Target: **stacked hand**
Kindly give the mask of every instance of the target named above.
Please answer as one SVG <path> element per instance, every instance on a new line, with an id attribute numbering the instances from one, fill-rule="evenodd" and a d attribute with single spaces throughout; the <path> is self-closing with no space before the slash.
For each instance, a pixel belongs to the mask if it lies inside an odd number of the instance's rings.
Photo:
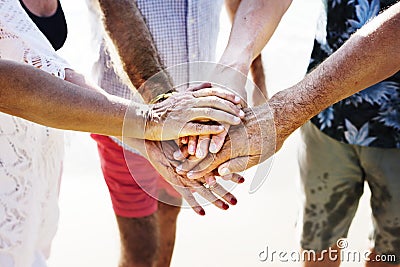
<path id="1" fill-rule="evenodd" d="M 208 135 L 221 133 L 224 129 L 219 122 L 229 125 L 236 125 L 240 124 L 244 114 L 239 105 L 240 99 L 234 94 L 216 87 L 211 87 L 210 83 L 205 83 L 189 89 L 182 93 L 177 93 L 162 102 L 155 104 L 146 112 L 148 113 L 144 131 L 145 141 L 139 139 L 129 138 L 129 133 L 124 135 L 124 143 L 139 150 L 152 164 L 157 170 L 187 201 L 192 208 L 200 215 L 204 215 L 205 211 L 198 203 L 193 194 L 194 191 L 216 206 L 224 210 L 229 208 L 229 204 L 235 205 L 237 202 L 236 198 L 221 186 L 215 183 L 213 187 L 205 187 L 205 178 L 202 177 L 196 180 L 189 179 L 185 176 L 177 174 L 175 168 L 181 163 L 173 158 L 173 154 L 179 148 L 175 140 L 181 137 L 193 135 Z M 239 183 L 245 181 L 240 176 L 236 175 L 229 175 L 230 179 Z M 128 121 L 125 127 L 125 133 L 131 128 Z M 214 176 L 212 172 L 205 176 L 207 177 Z M 164 140 L 162 141 L 150 141 L 152 140 Z"/>
<path id="2" fill-rule="evenodd" d="M 267 105 L 260 106 L 253 109 L 247 108 L 241 109 L 239 105 L 239 99 L 232 93 L 215 87 L 209 88 L 210 84 L 203 84 L 185 92 L 174 95 L 162 102 L 154 105 L 151 110 L 148 122 L 145 131 L 148 136 L 147 140 L 143 141 L 141 151 L 158 171 L 183 197 L 198 215 L 205 215 L 204 210 L 194 196 L 195 192 L 219 208 L 225 210 L 229 208 L 229 204 L 233 205 L 237 204 L 237 199 L 216 181 L 216 176 L 237 183 L 242 183 L 245 179 L 236 173 L 242 171 L 263 161 L 275 152 L 275 136 L 273 119 Z M 229 130 L 220 150 L 216 153 L 209 152 L 208 146 L 211 134 L 217 134 L 223 132 L 220 124 L 229 125 Z M 198 157 L 189 152 L 188 144 L 195 133 L 198 148 L 204 141 L 205 154 Z M 125 137 L 124 142 L 136 148 L 140 147 L 138 139 L 130 139 Z"/>
<path id="3" fill-rule="evenodd" d="M 201 160 L 197 161 L 190 158 L 183 159 L 181 163 L 177 168 L 178 174 L 184 174 L 190 179 L 199 179 L 211 172 L 217 173 L 220 176 L 226 176 L 234 173 L 243 171 L 265 160 L 272 155 L 276 151 L 275 132 L 274 122 L 271 113 L 270 115 L 263 105 L 252 109 L 248 108 L 244 109 L 245 115 L 242 124 L 230 127 L 228 135 L 222 148 L 217 154 L 209 153 L 206 157 Z"/>

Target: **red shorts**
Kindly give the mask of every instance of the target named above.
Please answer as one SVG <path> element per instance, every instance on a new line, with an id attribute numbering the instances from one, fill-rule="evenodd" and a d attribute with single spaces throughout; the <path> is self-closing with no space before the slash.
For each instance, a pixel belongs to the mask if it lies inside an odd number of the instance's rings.
<path id="1" fill-rule="evenodd" d="M 142 217 L 151 215 L 157 210 L 158 202 L 153 196 L 158 196 L 159 190 L 163 189 L 170 195 L 174 197 L 181 197 L 172 187 L 169 183 L 165 181 L 148 161 L 143 157 L 137 154 L 125 150 L 125 155 L 122 147 L 115 142 L 110 137 L 94 134 L 90 136 L 97 142 L 103 175 L 107 184 L 110 194 L 114 210 L 116 215 L 124 217 Z M 134 169 L 133 173 L 136 177 L 134 179 L 125 161 L 125 156 L 129 163 L 129 167 Z M 136 179 L 140 182 L 140 187 L 137 182 Z"/>

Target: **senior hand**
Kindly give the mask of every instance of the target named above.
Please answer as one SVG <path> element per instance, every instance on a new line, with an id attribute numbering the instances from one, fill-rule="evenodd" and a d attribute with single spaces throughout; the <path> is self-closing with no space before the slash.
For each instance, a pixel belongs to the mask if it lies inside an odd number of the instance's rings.
<path id="1" fill-rule="evenodd" d="M 204 83 L 199 86 L 191 88 L 184 92 L 174 94 L 167 99 L 159 103 L 152 105 L 148 112 L 144 132 L 145 139 L 150 140 L 170 140 L 177 139 L 184 136 L 197 135 L 218 134 L 224 130 L 223 126 L 216 124 L 207 124 L 203 121 L 211 121 L 233 125 L 239 125 L 244 114 L 237 105 L 240 100 L 231 92 L 218 88 L 211 88 L 211 83 Z"/>
<path id="2" fill-rule="evenodd" d="M 216 154 L 208 154 L 200 163 L 187 159 L 177 168 L 177 172 L 181 174 L 186 174 L 189 179 L 197 179 L 218 168 L 219 175 L 226 175 L 237 172 L 243 171 L 262 162 L 275 153 L 282 145 L 284 138 L 279 138 L 279 140 L 275 140 L 275 127 L 273 117 L 267 105 L 263 105 L 252 109 L 245 108 L 245 117 L 242 125 L 234 126 L 230 127 L 229 133 L 224 145 L 220 151 Z"/>
<path id="3" fill-rule="evenodd" d="M 172 154 L 177 148 L 175 141 L 166 141 L 162 142 L 143 140 L 132 138 L 124 137 L 123 142 L 128 145 L 137 149 L 145 156 L 161 175 L 164 179 L 170 183 L 183 197 L 197 214 L 202 215 L 206 215 L 204 210 L 195 198 L 193 193 L 196 192 L 215 206 L 223 210 L 227 210 L 229 207 L 228 203 L 234 205 L 237 203 L 237 199 L 230 193 L 220 185 L 217 183 L 211 187 L 205 186 L 205 180 L 203 177 L 195 181 L 176 173 L 175 168 L 179 163 L 173 159 Z M 242 181 L 239 176 L 234 177 L 239 184 Z M 128 166 L 129 168 L 129 162 L 127 162 Z M 213 174 L 207 174 L 208 176 Z"/>

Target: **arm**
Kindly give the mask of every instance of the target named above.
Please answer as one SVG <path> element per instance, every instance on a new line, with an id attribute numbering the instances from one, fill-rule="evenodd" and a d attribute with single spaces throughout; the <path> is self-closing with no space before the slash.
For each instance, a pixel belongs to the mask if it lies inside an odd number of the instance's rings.
<path id="1" fill-rule="evenodd" d="M 100 90 L 88 90 L 72 83 L 57 78 L 45 72 L 27 65 L 5 60 L 0 60 L 0 94 L 1 98 L 0 107 L 0 111 L 6 113 L 24 118 L 34 122 L 56 128 L 100 133 L 110 135 L 117 135 L 121 133 L 125 113 L 129 105 L 129 101 L 116 97 L 110 95 Z M 66 76 L 76 80 L 76 75 L 72 71 L 67 69 Z"/>
<path id="2" fill-rule="evenodd" d="M 234 125 L 240 122 L 238 115 L 241 111 L 231 102 L 236 96 L 221 90 L 205 88 L 210 85 L 204 84 L 191 90 L 188 94 L 177 94 L 162 102 L 154 105 L 148 105 L 136 103 L 108 94 L 99 88 L 88 83 L 83 76 L 70 69 L 66 69 L 66 80 L 62 80 L 36 68 L 27 65 L 0 59 L 0 111 L 51 127 L 69 130 L 92 132 L 108 135 L 121 135 L 123 124 L 130 126 L 124 128 L 127 136 L 141 139 L 160 140 L 167 140 L 176 139 L 181 136 L 192 135 L 199 132 L 205 134 L 215 134 L 222 131 L 222 127 L 215 125 L 203 125 L 192 121 L 203 118 L 223 122 Z"/>
<path id="3" fill-rule="evenodd" d="M 215 71 L 215 81 L 236 92 L 243 99 L 245 107 L 247 104 L 247 94 L 245 88 L 248 73 L 252 62 L 261 52 L 266 43 L 268 42 L 292 1 L 288 0 L 226 0 L 228 11 L 231 15 L 235 14 L 232 28 L 228 43 L 223 54 Z M 218 135 L 212 137 L 209 151 L 216 154 L 221 148 L 230 127 L 226 127 L 225 131 Z M 200 154 L 206 154 L 202 151 Z M 255 64 L 259 63 L 256 60 Z"/>
<path id="4" fill-rule="evenodd" d="M 292 1 L 288 0 L 226 0 L 228 12 L 231 16 L 236 13 L 233 19 L 233 25 L 227 46 L 219 62 L 224 65 L 231 67 L 246 75 L 249 71 L 252 62 L 261 52 L 264 47 L 271 37 L 278 25 L 282 17 L 290 5 Z M 244 86 L 235 86 L 241 96 L 245 96 Z"/>
<path id="5" fill-rule="evenodd" d="M 277 133 L 281 135 L 280 139 L 284 139 L 300 126 L 324 109 L 338 101 L 389 77 L 396 73 L 400 68 L 400 3 L 397 3 L 377 17 L 358 31 L 338 50 L 296 85 L 273 96 L 269 104 L 273 109 L 276 122 Z"/>
<path id="6" fill-rule="evenodd" d="M 162 63 L 150 32 L 135 2 L 131 0 L 122 0 L 118 1 L 108 0 L 90 0 L 95 2 L 98 6 L 97 8 L 101 15 L 106 32 L 110 38 L 119 57 L 119 59 L 130 81 L 139 91 L 146 103 L 153 99 L 157 96 L 172 91 L 173 84 L 170 78 L 165 71 L 162 73 L 154 84 L 145 83 L 150 77 L 164 70 L 164 67 Z M 144 82 L 146 85 L 141 87 Z"/>
<path id="7" fill-rule="evenodd" d="M 240 134 L 240 127 L 231 127 L 229 134 L 230 140 L 221 150 L 212 164 L 200 164 L 193 169 L 189 162 L 184 162 L 184 169 L 188 170 L 192 169 L 193 173 L 188 173 L 188 177 L 196 179 L 218 167 L 220 175 L 225 175 L 229 173 L 242 171 L 257 164 L 266 159 L 281 148 L 284 141 L 292 132 L 328 106 L 391 76 L 400 70 L 400 16 L 400 3 L 397 3 L 370 22 L 357 32 L 339 49 L 297 84 L 274 95 L 268 103 L 251 110 L 247 108 L 244 123 L 245 132 Z M 272 137 L 276 132 L 276 140 Z M 231 146 L 231 144 L 243 144 Z"/>
<path id="8" fill-rule="evenodd" d="M 253 81 L 256 86 L 254 89 L 252 99 L 253 97 L 253 104 L 258 105 L 263 104 L 268 97 L 266 85 L 265 80 L 264 68 L 263 68 L 261 52 L 252 62 L 250 67 L 250 71 L 253 79 Z M 229 17 L 232 23 L 241 0 L 225 0 L 225 4 L 227 11 Z"/>

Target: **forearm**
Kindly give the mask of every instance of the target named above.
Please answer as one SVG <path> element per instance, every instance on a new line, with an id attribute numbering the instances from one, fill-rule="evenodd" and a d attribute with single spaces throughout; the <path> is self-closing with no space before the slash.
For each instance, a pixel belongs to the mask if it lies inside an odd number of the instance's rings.
<path id="1" fill-rule="evenodd" d="M 259 55 L 266 44 L 270 39 L 284 14 L 292 2 L 291 0 L 226 0 L 227 10 L 231 17 L 236 12 L 233 19 L 233 25 L 227 46 L 220 60 L 221 64 L 227 65 L 236 69 L 247 75 L 252 61 Z"/>
<path id="2" fill-rule="evenodd" d="M 106 94 L 98 89 L 88 86 L 85 88 L 66 81 L 62 80 L 42 71 L 26 65 L 4 60 L 0 60 L 0 94 L 1 98 L 0 107 L 0 111 L 11 115 L 18 116 L 37 123 L 55 128 L 98 133 L 106 135 L 121 135 L 125 114 L 130 102 L 126 100 Z M 79 76 L 72 74 L 67 70 L 67 79 L 75 80 Z M 132 130 L 132 135 L 139 137 L 143 134 L 139 131 Z M 83 80 L 75 82 L 84 84 Z M 135 120 L 142 121 L 139 116 Z"/>
<path id="3" fill-rule="evenodd" d="M 265 77 L 264 70 L 262 62 L 261 53 L 259 53 L 252 61 L 252 62 L 249 68 L 252 76 L 254 84 L 255 84 L 265 97 L 265 98 L 269 98 L 268 97 L 265 81 Z M 225 0 L 225 4 L 228 15 L 232 23 L 236 14 L 238 8 L 241 2 L 241 0 Z M 254 97 L 258 98 L 262 96 L 253 92 L 253 104 L 255 104 Z M 263 102 L 265 102 L 261 100 L 256 104 Z M 245 75 L 246 74 L 246 70 L 244 70 Z M 225 60 L 223 57 L 221 60 Z"/>
<path id="4" fill-rule="evenodd" d="M 113 43 L 120 60 L 126 73 L 133 85 L 137 88 L 144 99 L 146 103 L 160 94 L 162 94 L 172 90 L 172 81 L 166 72 L 160 75 L 156 82 L 152 82 L 146 83 L 146 86 L 141 86 L 151 77 L 164 69 L 150 32 L 141 14 L 134 1 L 130 0 L 122 0 L 118 1 L 110 0 L 92 0 L 98 2 L 100 8 L 105 29 Z"/>
<path id="5" fill-rule="evenodd" d="M 300 82 L 294 86 L 278 93 L 272 97 L 269 103 L 273 109 L 278 134 L 284 139 L 297 128 L 324 109 L 338 101 L 389 77 L 400 70 L 400 2 L 380 15 L 356 33 L 339 49 Z"/>

